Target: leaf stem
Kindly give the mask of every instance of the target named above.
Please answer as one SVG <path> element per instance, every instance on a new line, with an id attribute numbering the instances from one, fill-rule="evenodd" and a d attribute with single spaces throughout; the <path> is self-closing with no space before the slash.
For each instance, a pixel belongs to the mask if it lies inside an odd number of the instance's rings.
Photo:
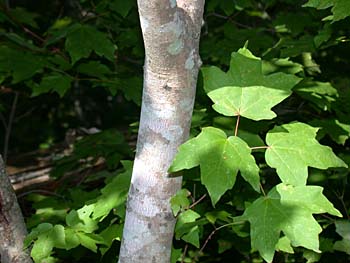
<path id="1" fill-rule="evenodd" d="M 267 196 L 261 183 L 259 184 L 260 186 L 260 188 L 265 198 Z"/>
<path id="2" fill-rule="evenodd" d="M 258 146 L 256 147 L 250 147 L 251 150 L 263 149 L 267 149 L 271 147 L 269 146 Z"/>
<path id="3" fill-rule="evenodd" d="M 237 119 L 236 123 L 234 136 L 237 136 L 238 132 L 238 130 L 240 119 L 240 115 L 237 115 Z"/>

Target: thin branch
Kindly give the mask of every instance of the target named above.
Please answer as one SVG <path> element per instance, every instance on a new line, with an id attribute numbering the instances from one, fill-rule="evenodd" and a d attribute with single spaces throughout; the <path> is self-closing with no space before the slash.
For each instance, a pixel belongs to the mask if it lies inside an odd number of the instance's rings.
<path id="1" fill-rule="evenodd" d="M 190 209 L 194 207 L 204 199 L 206 198 L 207 194 L 205 194 L 202 196 L 196 201 L 189 206 L 188 209 Z"/>
<path id="2" fill-rule="evenodd" d="M 11 134 L 12 126 L 16 109 L 18 100 L 18 92 L 15 92 L 15 96 L 12 104 L 11 111 L 9 116 L 9 120 L 8 120 L 6 132 L 4 142 L 4 146 L 3 155 L 4 163 L 6 166 L 8 150 L 10 136 Z"/>
<path id="3" fill-rule="evenodd" d="M 45 39 L 44 39 L 26 27 L 13 16 L 11 15 L 13 14 L 9 13 L 9 8 L 5 7 L 2 5 L 1 4 L 0 9 L 2 9 L 7 17 L 13 22 L 21 28 L 24 32 L 28 34 L 34 38 L 38 40 L 43 44 L 45 41 Z"/>
<path id="4" fill-rule="evenodd" d="M 186 244 L 184 250 L 182 254 L 181 261 L 181 263 L 185 263 L 184 262 L 188 247 L 188 244 Z"/>
<path id="5" fill-rule="evenodd" d="M 34 38 L 38 40 L 42 43 L 45 43 L 45 39 L 44 39 L 32 31 L 26 27 L 20 24 L 20 25 L 22 28 L 22 30 L 30 35 Z"/>
<path id="6" fill-rule="evenodd" d="M 32 189 L 34 190 L 27 191 L 22 193 L 18 195 L 17 196 L 18 200 L 19 199 L 23 197 L 32 193 L 40 193 L 49 195 L 58 197 L 64 200 L 65 200 L 67 199 L 63 196 L 50 191 L 45 190 L 41 189 Z"/>
<path id="7" fill-rule="evenodd" d="M 329 216 L 325 214 L 322 214 L 320 215 L 333 223 L 336 221 L 336 220 Z"/>
<path id="8" fill-rule="evenodd" d="M 197 255 L 202 253 L 204 249 L 207 245 L 209 241 L 213 236 L 215 233 L 221 229 L 229 226 L 242 224 L 245 221 L 237 221 L 239 222 L 234 222 L 226 224 L 216 228 L 214 225 L 215 228 L 210 234 L 197 254 Z"/>
<path id="9" fill-rule="evenodd" d="M 16 117 L 14 120 L 15 123 L 19 122 L 22 118 L 24 118 L 32 113 L 36 108 L 34 107 L 30 109 L 24 113 Z"/>
<path id="10" fill-rule="evenodd" d="M 238 115 L 237 118 L 235 129 L 234 137 L 235 135 L 236 137 L 238 133 L 238 129 L 240 120 L 240 115 Z"/>
<path id="11" fill-rule="evenodd" d="M 205 15 L 205 19 L 208 17 L 213 16 L 219 18 L 221 18 L 227 20 L 231 17 L 223 15 L 217 13 L 213 12 L 214 13 L 207 13 L 209 14 Z"/>
<path id="12" fill-rule="evenodd" d="M 350 219 L 350 215 L 348 214 L 348 210 L 346 205 L 344 201 L 345 189 L 345 188 L 344 186 L 341 194 L 339 193 L 338 195 L 337 191 L 334 191 L 335 194 L 338 199 L 342 205 L 343 210 L 344 208 L 345 215 L 346 215 L 348 219 Z"/>

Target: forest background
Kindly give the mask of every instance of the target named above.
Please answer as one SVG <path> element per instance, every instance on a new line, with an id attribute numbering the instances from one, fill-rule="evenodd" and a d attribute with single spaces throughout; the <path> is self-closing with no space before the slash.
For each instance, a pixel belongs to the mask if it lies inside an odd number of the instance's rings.
<path id="1" fill-rule="evenodd" d="M 259 194 L 239 176 L 232 181 L 215 173 L 210 175 L 223 183 L 225 189 L 219 189 L 207 180 L 203 167 L 185 170 L 183 188 L 172 200 L 173 213 L 178 217 L 172 253 L 172 262 L 228 262 L 233 258 L 238 262 L 263 262 L 263 260 L 277 262 L 348 262 L 350 258 L 350 207 L 349 170 L 345 167 L 350 164 L 349 144 L 350 128 L 350 2 L 346 0 L 238 0 L 234 1 L 208 0 L 205 7 L 199 52 L 204 65 L 199 76 L 190 136 L 201 143 L 210 125 L 230 136 L 236 135 L 237 116 L 225 114 L 225 110 L 211 107 L 228 93 L 211 93 L 220 87 L 233 86 L 221 81 L 232 73 L 240 76 L 242 85 L 255 87 L 280 85 L 289 96 L 281 95 L 270 106 L 275 114 L 267 118 L 256 117 L 261 108 L 257 108 L 239 121 L 239 135 L 251 148 L 259 170 L 261 191 L 267 196 L 275 196 L 277 189 L 283 200 L 281 182 L 293 182 L 276 173 L 275 168 L 264 154 L 269 144 L 267 137 L 283 129 L 295 134 L 289 140 L 289 149 L 301 151 L 300 156 L 290 159 L 298 171 L 300 165 L 309 166 L 307 185 L 296 186 L 294 200 L 306 198 L 311 191 L 311 185 L 318 186 L 314 199 L 299 202 L 298 212 L 306 230 L 317 223 L 323 230 L 317 240 L 305 241 L 299 228 L 292 238 L 287 229 L 296 222 L 281 222 L 286 213 L 272 212 L 276 221 L 260 224 L 270 218 L 258 204 Z M 25 243 L 32 248 L 32 256 L 35 262 L 115 262 L 119 249 L 137 134 L 142 91 L 144 51 L 136 1 L 78 0 L 56 1 L 34 1 L 17 0 L 0 3 L 0 117 L 1 121 L 0 148 L 30 233 Z M 319 155 L 326 165 L 309 162 L 318 148 L 299 148 L 314 141 L 317 132 L 317 143 L 330 146 L 338 157 L 328 151 Z M 269 237 L 260 245 L 257 234 L 266 231 L 278 231 L 278 242 L 269 244 Z M 172 167 L 173 171 L 196 166 L 186 167 L 178 160 Z M 260 99 L 258 90 L 247 97 L 252 101 Z M 215 154 L 200 161 L 215 161 Z M 184 148 L 184 157 L 193 151 Z M 261 96 L 269 94 L 261 90 Z"/>

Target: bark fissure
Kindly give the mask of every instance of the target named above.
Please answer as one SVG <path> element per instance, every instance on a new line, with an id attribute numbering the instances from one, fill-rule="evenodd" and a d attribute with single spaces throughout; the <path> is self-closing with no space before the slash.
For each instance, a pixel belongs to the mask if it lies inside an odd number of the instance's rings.
<path id="1" fill-rule="evenodd" d="M 204 0 L 183 1 L 169 0 L 138 0 L 139 13 L 145 48 L 144 84 L 139 131 L 136 154 L 127 205 L 127 210 L 119 259 L 119 263 L 156 262 L 170 262 L 171 245 L 175 223 L 175 219 L 170 208 L 170 198 L 181 188 L 182 177 L 171 177 L 167 171 L 176 153 L 178 146 L 188 138 L 193 108 L 198 71 L 201 64 L 198 51 L 200 31 L 204 4 Z"/>

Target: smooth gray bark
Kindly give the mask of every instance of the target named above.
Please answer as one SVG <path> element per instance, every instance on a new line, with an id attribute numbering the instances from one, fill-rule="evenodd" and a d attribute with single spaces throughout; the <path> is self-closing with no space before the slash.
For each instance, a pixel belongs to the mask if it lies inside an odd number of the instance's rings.
<path id="1" fill-rule="evenodd" d="M 142 29 L 145 47 L 144 85 L 141 115 L 136 154 L 127 205 L 127 210 L 119 259 L 119 263 L 170 262 L 171 249 L 175 220 L 170 207 L 170 198 L 181 188 L 182 178 L 169 175 L 167 171 L 176 153 L 178 146 L 188 138 L 194 102 L 198 71 L 201 64 L 198 49 L 204 4 L 204 0 L 138 0 L 139 15 Z"/>
<path id="2" fill-rule="evenodd" d="M 33 263 L 29 255 L 28 251 L 23 249 L 23 242 L 27 232 L 23 217 L 19 206 L 17 200 L 16 196 L 6 172 L 4 163 L 0 155 L 0 263 Z"/>

